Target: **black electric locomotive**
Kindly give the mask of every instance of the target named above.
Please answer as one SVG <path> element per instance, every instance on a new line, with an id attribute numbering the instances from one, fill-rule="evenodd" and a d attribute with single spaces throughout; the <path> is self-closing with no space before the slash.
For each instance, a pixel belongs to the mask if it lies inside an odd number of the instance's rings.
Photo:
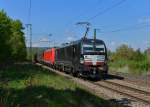
<path id="1" fill-rule="evenodd" d="M 81 76 L 94 78 L 98 78 L 103 75 L 107 75 L 108 68 L 107 63 L 107 51 L 106 46 L 104 42 L 104 41 L 97 39 L 93 39 L 83 38 L 77 41 L 72 42 L 68 44 L 63 45 L 63 46 L 56 49 L 55 52 L 55 63 L 54 61 L 55 68 L 62 70 L 68 73 L 72 73 L 75 76 Z"/>

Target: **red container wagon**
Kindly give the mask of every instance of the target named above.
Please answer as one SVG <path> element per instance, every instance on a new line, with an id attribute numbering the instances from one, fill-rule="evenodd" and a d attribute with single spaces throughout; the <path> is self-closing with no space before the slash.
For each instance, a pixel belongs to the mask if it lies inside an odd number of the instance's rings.
<path id="1" fill-rule="evenodd" d="M 45 50 L 43 54 L 43 61 L 48 64 L 53 65 L 54 65 L 55 57 L 55 48 L 50 48 L 52 49 Z"/>

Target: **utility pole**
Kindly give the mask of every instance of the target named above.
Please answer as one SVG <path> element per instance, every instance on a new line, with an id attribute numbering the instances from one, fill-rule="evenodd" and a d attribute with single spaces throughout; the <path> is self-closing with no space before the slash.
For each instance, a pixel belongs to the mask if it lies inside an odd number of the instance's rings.
<path id="1" fill-rule="evenodd" d="M 96 37 L 97 31 L 101 30 L 99 29 L 94 29 L 94 40 L 96 40 Z"/>
<path id="2" fill-rule="evenodd" d="M 50 37 L 49 39 L 51 38 L 52 34 L 47 35 Z M 50 44 L 51 41 L 49 40 L 49 46 L 51 49 Z"/>
<path id="3" fill-rule="evenodd" d="M 55 47 L 55 38 L 54 40 L 53 43 L 54 41 L 53 47 Z"/>
<path id="4" fill-rule="evenodd" d="M 30 40 L 30 49 L 29 47 L 30 55 L 29 56 L 32 62 L 32 30 L 31 17 L 31 8 L 32 4 L 31 0 L 29 0 L 29 4 L 28 15 L 28 24 L 26 24 L 27 28 L 27 32 L 29 36 Z M 28 33 L 28 31 L 29 31 L 29 32 Z"/>
<path id="5" fill-rule="evenodd" d="M 50 48 L 51 43 L 51 39 L 50 38 L 52 35 L 53 34 L 48 34 L 47 36 L 46 34 L 46 39 L 47 39 L 49 40 L 42 40 L 42 39 L 38 42 L 46 42 L 44 43 L 48 44 L 47 48 Z M 48 37 L 48 38 L 47 38 L 47 37 Z"/>
<path id="6" fill-rule="evenodd" d="M 94 29 L 94 37 L 93 48 L 95 51 L 96 47 L 96 39 L 97 31 L 101 29 Z"/>
<path id="7" fill-rule="evenodd" d="M 94 40 L 96 40 L 96 29 L 94 29 Z"/>
<path id="8" fill-rule="evenodd" d="M 27 28 L 27 32 L 30 38 L 29 49 L 30 53 L 30 57 L 32 60 L 32 24 L 26 24 Z"/>

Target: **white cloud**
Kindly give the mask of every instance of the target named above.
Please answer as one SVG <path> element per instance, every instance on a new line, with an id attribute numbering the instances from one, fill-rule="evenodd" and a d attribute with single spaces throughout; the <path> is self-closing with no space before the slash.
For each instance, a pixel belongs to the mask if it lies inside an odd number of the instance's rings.
<path id="1" fill-rule="evenodd" d="M 47 38 L 42 38 L 38 41 L 43 42 L 48 42 L 50 40 Z"/>
<path id="2" fill-rule="evenodd" d="M 69 36 L 68 38 L 67 36 L 67 41 L 71 41 L 75 40 L 75 38 L 71 36 Z"/>
<path id="3" fill-rule="evenodd" d="M 40 43 L 33 43 L 32 47 L 39 47 L 40 45 Z"/>

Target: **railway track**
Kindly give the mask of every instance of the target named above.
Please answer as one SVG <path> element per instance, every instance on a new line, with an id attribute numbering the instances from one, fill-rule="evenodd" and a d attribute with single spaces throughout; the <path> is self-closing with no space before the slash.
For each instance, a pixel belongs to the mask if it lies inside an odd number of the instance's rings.
<path id="1" fill-rule="evenodd" d="M 124 84 L 113 82 L 115 81 L 106 81 L 108 80 L 104 81 L 109 84 L 110 84 L 123 88 L 130 90 L 132 90 L 139 93 L 143 94 L 147 96 L 150 96 L 150 90 L 148 91 L 146 91 L 141 89 L 135 88 Z"/>
<path id="2" fill-rule="evenodd" d="M 146 104 L 150 105 L 150 92 L 139 89 L 134 88 L 129 86 L 124 85 L 110 81 L 109 81 L 105 80 L 107 81 L 102 81 L 94 83 L 94 84 L 107 89 L 111 90 L 120 94 L 123 95 L 127 96 L 134 99 L 142 102 Z"/>
<path id="3" fill-rule="evenodd" d="M 130 98 L 135 99 L 135 100 L 143 103 L 147 105 L 149 106 L 147 107 L 150 107 L 150 92 L 135 88 L 121 84 L 106 80 L 102 81 L 95 82 L 91 81 L 83 80 L 79 79 L 79 81 L 76 81 L 78 79 L 75 79 L 75 80 L 76 82 L 83 81 L 83 82 L 88 84 L 89 83 L 94 85 L 100 89 L 101 87 L 105 89 L 109 90 L 113 92 L 117 92 L 115 93 L 119 94 L 123 96 L 126 96 L 126 98 Z M 57 70 L 51 68 L 47 66 L 46 69 L 48 69 L 52 71 L 57 73 L 57 74 L 65 76 L 70 78 L 71 80 L 71 77 L 74 81 L 74 79 L 75 78 L 67 74 L 60 72 Z"/>

